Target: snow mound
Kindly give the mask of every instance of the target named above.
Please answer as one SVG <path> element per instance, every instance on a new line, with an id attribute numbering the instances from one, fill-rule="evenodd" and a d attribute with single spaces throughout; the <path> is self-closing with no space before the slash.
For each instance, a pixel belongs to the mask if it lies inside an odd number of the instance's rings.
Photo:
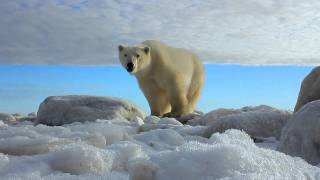
<path id="1" fill-rule="evenodd" d="M 69 144 L 82 142 L 91 145 L 99 147 L 103 147 L 106 145 L 125 140 L 129 138 L 128 133 L 135 133 L 138 129 L 135 127 L 122 126 L 114 124 L 109 124 L 108 121 L 98 121 L 100 122 L 82 123 L 76 123 L 63 126 L 49 126 L 41 125 L 35 126 L 31 125 L 15 126 L 0 126 L 0 153 L 3 153 L 13 155 L 29 155 L 46 153 Z"/>
<path id="2" fill-rule="evenodd" d="M 59 171 L 72 174 L 85 174 L 89 173 L 98 174 L 103 174 L 110 171 L 112 167 L 113 154 L 107 151 L 97 148 L 93 146 L 78 144 L 80 145 L 71 145 L 50 154 L 49 155 L 50 158 L 49 163 L 53 170 Z"/>
<path id="3" fill-rule="evenodd" d="M 180 134 L 173 130 L 169 129 L 156 129 L 158 130 L 153 130 L 146 132 L 144 132 L 134 136 L 135 139 L 148 145 L 151 147 L 152 147 L 157 150 L 162 150 L 175 148 L 175 146 L 178 146 L 183 144 L 184 143 L 184 139 Z"/>
<path id="4" fill-rule="evenodd" d="M 292 156 L 298 156 L 303 158 L 311 164 L 315 165 L 320 163 L 320 104 L 320 100 L 316 100 L 318 101 L 313 101 L 309 103 L 304 106 L 297 112 L 293 114 L 293 116 L 284 128 L 282 134 L 279 145 L 278 150 Z"/>
<path id="5" fill-rule="evenodd" d="M 130 162 L 135 160 L 138 159 L 149 159 L 149 158 L 145 153 L 142 148 L 143 147 L 139 145 L 131 142 L 125 141 L 126 142 L 122 142 L 115 144 L 114 144 L 106 148 L 114 153 L 113 170 L 118 170 L 122 171 L 124 170 L 128 170 L 129 164 Z"/>
<path id="6" fill-rule="evenodd" d="M 146 169 L 148 163 L 153 163 L 153 168 L 157 166 L 154 179 L 168 180 L 173 179 L 218 179 L 222 178 L 231 179 L 268 179 L 272 178 L 279 179 L 302 179 L 320 177 L 320 170 L 316 167 L 307 164 L 304 160 L 297 158 L 293 158 L 282 153 L 257 147 L 246 133 L 235 130 L 229 130 L 222 134 L 214 134 L 210 139 L 211 142 L 208 144 L 195 141 L 188 142 L 171 151 L 165 151 L 150 156 L 150 162 L 141 163 L 141 169 Z"/>

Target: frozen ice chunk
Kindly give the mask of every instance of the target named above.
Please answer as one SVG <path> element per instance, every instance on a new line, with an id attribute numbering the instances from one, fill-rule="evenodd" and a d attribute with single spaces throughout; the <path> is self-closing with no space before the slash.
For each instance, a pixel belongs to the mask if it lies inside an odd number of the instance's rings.
<path id="1" fill-rule="evenodd" d="M 148 145 L 158 150 L 162 150 L 164 149 L 171 148 L 171 150 L 174 146 L 178 146 L 184 143 L 184 139 L 180 134 L 173 130 L 169 129 L 156 129 L 158 130 L 153 130 L 146 132 L 144 132 L 134 136 L 135 139 L 139 141 L 143 142 Z"/>
<path id="2" fill-rule="evenodd" d="M 83 124 L 82 123 L 78 124 L 67 126 L 68 127 L 73 131 L 82 132 L 95 133 L 99 133 L 105 137 L 105 141 L 107 145 L 120 141 L 128 139 L 129 135 L 128 137 L 127 129 L 122 126 L 105 123 L 87 123 Z M 133 130 L 136 131 L 136 129 Z"/>
<path id="3" fill-rule="evenodd" d="M 165 117 L 166 118 L 161 118 L 159 122 L 157 123 L 160 124 L 168 124 L 177 125 L 181 125 L 182 127 L 183 124 L 177 120 L 173 118 L 169 118 Z"/>
<path id="4" fill-rule="evenodd" d="M 156 116 L 147 116 L 144 121 L 145 123 L 152 124 L 157 124 L 160 120 L 160 118 Z"/>
<path id="5" fill-rule="evenodd" d="M 212 136 L 209 144 L 192 141 L 186 143 L 173 150 L 169 150 L 156 153 L 150 155 L 150 161 L 154 163 L 153 166 L 157 167 L 155 179 L 167 180 L 174 179 L 183 179 L 187 180 L 200 179 L 217 179 L 221 178 L 232 179 L 267 179 L 275 177 L 277 179 L 307 179 L 311 178 L 316 179 L 320 176 L 320 169 L 314 166 L 309 165 L 303 160 L 299 158 L 295 158 L 273 150 L 270 150 L 257 147 L 246 133 L 238 130 L 230 130 L 225 133 L 220 134 L 218 133 Z"/>
<path id="6" fill-rule="evenodd" d="M 132 162 L 131 163 L 129 167 L 130 180 L 157 180 L 157 176 L 158 166 L 150 161 L 146 159 L 137 159 Z"/>
<path id="7" fill-rule="evenodd" d="M 128 163 L 133 160 L 138 158 L 143 159 L 147 159 L 149 158 L 142 149 L 142 147 L 141 146 L 131 142 L 124 142 L 126 141 L 111 145 L 106 149 L 113 151 L 114 153 L 115 159 L 114 157 L 113 168 L 115 170 L 128 170 Z"/>
<path id="8" fill-rule="evenodd" d="M 71 145 L 64 148 L 58 151 L 51 153 L 49 163 L 54 170 L 61 171 L 66 173 L 77 174 L 84 174 L 88 173 L 99 174 L 103 174 L 110 171 L 112 167 L 113 159 L 113 154 L 105 150 L 97 148 L 96 147 L 84 144 L 80 144 L 76 145 Z"/>

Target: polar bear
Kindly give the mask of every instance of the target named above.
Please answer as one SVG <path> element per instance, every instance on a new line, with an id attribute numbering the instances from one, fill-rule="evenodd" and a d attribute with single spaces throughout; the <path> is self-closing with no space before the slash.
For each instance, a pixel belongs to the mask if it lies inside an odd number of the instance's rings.
<path id="1" fill-rule="evenodd" d="M 171 117 L 178 118 L 189 114 L 193 112 L 198 101 L 203 87 L 205 71 L 203 65 L 196 55 L 185 49 L 171 47 L 161 42 L 154 40 L 147 40 L 136 46 L 126 47 L 120 45 L 118 46 L 119 54 L 119 59 L 122 65 L 128 72 L 136 77 L 140 88 L 143 92 L 149 104 L 151 111 L 151 115 L 162 117 Z"/>

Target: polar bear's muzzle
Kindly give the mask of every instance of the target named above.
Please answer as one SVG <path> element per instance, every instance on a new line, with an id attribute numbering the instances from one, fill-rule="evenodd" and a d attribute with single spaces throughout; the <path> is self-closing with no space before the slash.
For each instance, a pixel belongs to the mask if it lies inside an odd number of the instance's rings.
<path id="1" fill-rule="evenodd" d="M 127 65 L 126 69 L 128 72 L 132 72 L 134 68 L 134 64 L 132 62 L 128 62 L 130 63 L 127 63 Z"/>

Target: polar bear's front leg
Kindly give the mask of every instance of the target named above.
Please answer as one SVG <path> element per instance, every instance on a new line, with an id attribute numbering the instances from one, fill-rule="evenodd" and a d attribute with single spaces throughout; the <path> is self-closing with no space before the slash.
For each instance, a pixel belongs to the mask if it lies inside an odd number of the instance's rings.
<path id="1" fill-rule="evenodd" d="M 155 116 L 162 117 L 165 113 L 170 112 L 171 107 L 169 102 L 168 99 L 166 92 L 158 87 L 153 81 L 151 81 L 143 79 L 139 79 L 139 83 L 140 87 L 144 94 L 149 104 L 151 112 L 151 115 Z"/>
<path id="2" fill-rule="evenodd" d="M 177 80 L 169 87 L 171 87 L 169 90 L 169 101 L 172 107 L 171 112 L 164 115 L 166 117 L 173 117 L 175 118 L 183 116 L 188 114 L 188 102 L 187 95 L 185 89 L 185 84 L 182 83 L 185 81 L 177 81 Z"/>

